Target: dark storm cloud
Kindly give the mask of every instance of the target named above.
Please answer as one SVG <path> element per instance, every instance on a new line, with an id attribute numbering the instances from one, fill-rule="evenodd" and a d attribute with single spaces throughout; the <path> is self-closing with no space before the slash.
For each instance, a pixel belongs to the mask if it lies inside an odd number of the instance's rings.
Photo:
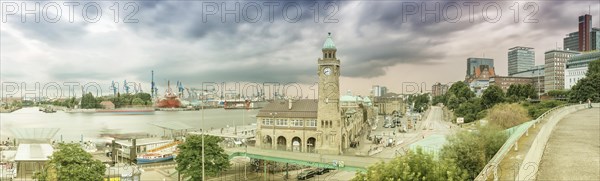
<path id="1" fill-rule="evenodd" d="M 68 57 L 63 61 L 84 64 L 83 60 L 97 62 L 134 53 L 133 58 L 140 59 L 135 66 L 115 70 L 118 64 L 99 65 L 97 70 L 91 70 L 87 67 L 75 64 L 63 63 L 53 67 L 49 76 L 56 79 L 82 78 L 114 80 L 121 76 L 131 75 L 141 80 L 149 80 L 150 70 L 155 70 L 158 80 L 179 80 L 192 84 L 208 81 L 287 82 L 310 81 L 306 78 L 315 77 L 316 60 L 321 54 L 320 50 L 327 32 L 332 32 L 343 67 L 342 75 L 347 77 L 372 78 L 389 74 L 385 68 L 405 64 L 420 64 L 435 65 L 449 56 L 449 52 L 469 52 L 475 50 L 449 49 L 439 49 L 453 43 L 453 36 L 462 32 L 495 25 L 499 27 L 519 24 L 507 22 L 490 23 L 482 20 L 481 7 L 486 3 L 492 3 L 496 1 L 481 1 L 475 11 L 475 21 L 470 22 L 465 1 L 374 1 L 299 1 L 239 1 L 241 8 L 253 3 L 257 4 L 263 9 L 258 22 L 250 22 L 247 16 L 242 15 L 239 22 L 235 22 L 233 16 L 227 16 L 227 22 L 222 22 L 220 13 L 203 18 L 203 4 L 233 7 L 237 1 L 136 1 L 140 8 L 136 16 L 140 23 L 117 23 L 118 30 L 109 34 L 88 36 L 90 23 L 11 23 L 16 29 L 24 34 L 26 38 L 38 40 L 51 46 L 56 45 L 68 46 L 72 52 L 99 45 L 88 41 L 111 42 L 109 36 L 114 36 L 114 44 L 132 46 L 119 48 L 132 50 L 113 53 L 108 45 L 97 51 L 110 56 L 104 59 L 91 55 L 87 57 Z M 537 17 L 540 23 L 528 24 L 530 32 L 506 32 L 504 39 L 517 42 L 529 42 L 549 34 L 565 34 L 576 30 L 575 26 L 567 26 L 564 22 L 574 22 L 580 11 L 564 7 L 574 4 L 577 8 L 586 7 L 592 1 L 576 2 L 545 1 L 537 2 L 540 9 Z M 424 4 L 429 8 L 438 4 L 440 9 L 450 5 L 458 5 L 461 9 L 460 20 L 450 23 L 445 15 L 429 16 L 423 20 L 419 9 L 416 15 L 407 15 L 404 8 L 408 5 L 416 5 L 420 9 Z M 293 9 L 285 10 L 296 4 L 302 9 L 301 19 L 294 21 L 289 20 L 295 13 Z M 509 8 L 512 2 L 498 1 L 505 13 L 503 19 L 511 19 Z M 475 42 L 499 40 L 484 40 L 486 35 L 474 35 L 461 40 Z M 325 6 L 336 8 L 333 18 L 338 22 L 324 22 L 330 15 L 332 9 L 324 9 Z M 270 15 L 264 3 L 280 3 Z M 53 69 L 66 65 L 77 71 Z M 315 4 L 319 9 L 315 22 Z M 79 42 L 80 38 L 86 36 L 85 41 Z M 455 14 L 450 8 L 450 17 Z M 433 18 L 439 18 L 438 23 Z"/>

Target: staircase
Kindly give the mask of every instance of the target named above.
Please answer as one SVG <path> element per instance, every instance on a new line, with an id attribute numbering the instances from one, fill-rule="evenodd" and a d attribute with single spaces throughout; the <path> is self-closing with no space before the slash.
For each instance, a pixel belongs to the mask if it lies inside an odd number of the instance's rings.
<path id="1" fill-rule="evenodd" d="M 155 152 L 171 147 L 175 146 L 181 143 L 180 141 L 174 141 L 176 142 L 169 143 L 164 145 L 157 148 L 152 149 L 146 152 Z"/>

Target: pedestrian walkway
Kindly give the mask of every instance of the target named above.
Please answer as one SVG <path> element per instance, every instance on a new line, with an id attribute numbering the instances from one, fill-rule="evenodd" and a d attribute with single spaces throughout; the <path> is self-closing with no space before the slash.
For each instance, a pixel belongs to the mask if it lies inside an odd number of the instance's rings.
<path id="1" fill-rule="evenodd" d="M 551 135 L 541 160 L 537 179 L 542 180 L 596 180 L 600 179 L 600 108 L 594 108 L 590 109 L 585 109 L 572 114 L 562 119 L 557 125 Z"/>

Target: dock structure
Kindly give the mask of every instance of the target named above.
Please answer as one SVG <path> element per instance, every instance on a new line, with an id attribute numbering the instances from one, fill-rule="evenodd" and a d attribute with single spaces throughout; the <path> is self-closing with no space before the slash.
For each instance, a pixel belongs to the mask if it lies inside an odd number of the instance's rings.
<path id="1" fill-rule="evenodd" d="M 206 130 L 205 134 L 208 135 L 224 138 L 237 139 L 244 139 L 248 140 L 254 138 L 256 131 L 257 127 L 254 123 L 253 125 L 249 125 L 230 127 L 223 128 L 217 129 Z M 188 134 L 198 135 L 202 135 L 202 132 L 198 131 L 194 131 L 192 132 L 188 132 Z"/>
<path id="2" fill-rule="evenodd" d="M 163 138 L 174 139 L 179 138 L 177 137 L 182 137 L 189 131 L 193 130 L 195 128 L 194 127 L 178 121 L 162 121 L 160 122 L 156 122 L 150 123 L 150 124 L 158 127 L 162 129 L 163 129 Z M 167 133 L 168 130 L 171 133 Z"/>

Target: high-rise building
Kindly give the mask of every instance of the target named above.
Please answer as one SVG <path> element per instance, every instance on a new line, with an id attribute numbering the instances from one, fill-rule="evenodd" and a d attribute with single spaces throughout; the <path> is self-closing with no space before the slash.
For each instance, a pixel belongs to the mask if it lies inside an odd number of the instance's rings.
<path id="1" fill-rule="evenodd" d="M 466 76 L 467 78 L 475 75 L 475 69 L 481 65 L 486 65 L 490 68 L 493 68 L 494 66 L 494 60 L 489 58 L 477 58 L 471 57 L 467 59 L 467 65 Z"/>
<path id="2" fill-rule="evenodd" d="M 600 48 L 600 28 L 592 28 L 591 37 L 591 49 L 594 50 L 599 50 Z"/>
<path id="3" fill-rule="evenodd" d="M 592 19 L 591 15 L 587 14 L 584 14 L 586 15 L 579 16 L 578 26 L 579 46 L 579 51 L 590 51 L 591 49 L 591 33 Z"/>
<path id="4" fill-rule="evenodd" d="M 571 89 L 571 87 L 575 85 L 579 80 L 585 77 L 588 70 L 588 66 L 591 61 L 596 60 L 600 58 L 600 51 L 593 51 L 595 52 L 591 52 L 578 55 L 572 57 L 568 60 L 566 64 L 565 75 L 565 89 Z"/>
<path id="5" fill-rule="evenodd" d="M 546 52 L 545 51 L 544 85 L 544 91 L 547 92 L 553 90 L 560 90 L 564 89 L 565 83 L 564 81 L 565 77 L 565 66 L 568 59 L 575 55 L 580 53 L 575 51 L 559 50 L 551 50 Z"/>
<path id="6" fill-rule="evenodd" d="M 372 88 L 372 93 L 374 97 L 380 97 L 386 94 L 387 92 L 387 87 L 378 85 L 373 85 Z"/>
<path id="7" fill-rule="evenodd" d="M 563 40 L 563 48 L 564 50 L 577 51 L 579 50 L 579 39 L 578 32 L 573 32 L 566 35 L 566 36 Z"/>
<path id="8" fill-rule="evenodd" d="M 533 68 L 535 60 L 535 53 L 532 48 L 528 47 L 515 46 L 517 47 L 510 48 L 508 54 L 508 72 L 509 76 L 511 76 L 519 72 L 526 71 L 532 68 Z"/>
<path id="9" fill-rule="evenodd" d="M 448 92 L 449 86 L 446 84 L 442 84 L 438 82 L 438 83 L 433 85 L 432 88 L 432 96 L 439 96 L 443 95 Z"/>
<path id="10" fill-rule="evenodd" d="M 579 32 L 576 32 L 578 31 L 567 34 L 566 36 L 563 40 L 563 50 L 579 51 Z M 591 50 L 599 50 L 600 48 L 600 28 L 592 28 L 591 33 Z"/>

